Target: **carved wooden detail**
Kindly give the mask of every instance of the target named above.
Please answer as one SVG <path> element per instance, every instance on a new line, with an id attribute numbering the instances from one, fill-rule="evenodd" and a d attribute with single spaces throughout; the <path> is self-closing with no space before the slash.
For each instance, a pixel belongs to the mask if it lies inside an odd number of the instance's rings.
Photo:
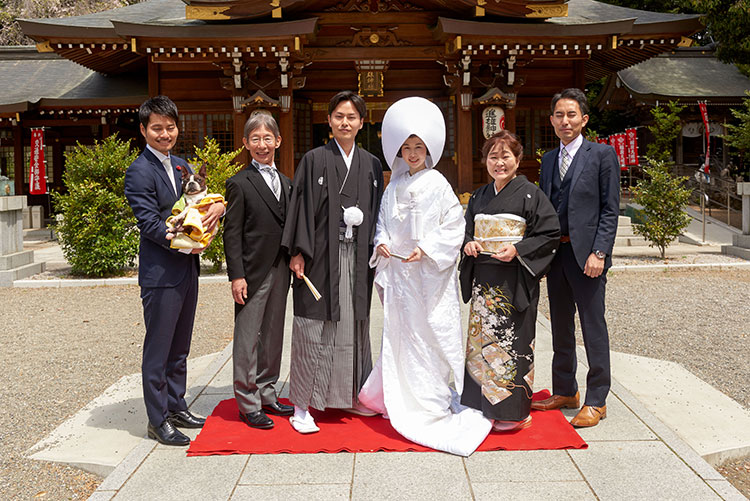
<path id="1" fill-rule="evenodd" d="M 340 12 L 345 11 L 364 12 L 379 13 L 391 11 L 421 11 L 423 9 L 408 2 L 399 0 L 349 0 L 335 5 L 326 9 L 326 11 Z"/>
<path id="2" fill-rule="evenodd" d="M 352 27 L 356 32 L 351 40 L 343 41 L 336 44 L 339 46 L 379 47 L 392 46 L 404 46 L 413 45 L 408 41 L 398 39 L 394 32 L 398 28 L 380 28 L 364 27 L 360 29 Z"/>
<path id="3" fill-rule="evenodd" d="M 540 5 L 529 5 L 525 6 L 532 12 L 527 13 L 525 17 L 534 18 L 568 17 L 568 7 L 567 3 L 562 5 L 550 5 L 546 6 Z"/>

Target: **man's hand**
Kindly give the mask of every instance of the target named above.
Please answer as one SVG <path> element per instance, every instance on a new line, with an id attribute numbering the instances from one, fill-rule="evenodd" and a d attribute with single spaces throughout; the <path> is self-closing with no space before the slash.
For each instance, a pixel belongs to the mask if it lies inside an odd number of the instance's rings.
<path id="1" fill-rule="evenodd" d="M 415 247 L 415 248 L 412 252 L 407 258 L 407 259 L 403 261 L 407 263 L 413 262 L 417 262 L 421 260 L 424 253 L 420 247 Z"/>
<path id="2" fill-rule="evenodd" d="M 496 253 L 491 256 L 503 262 L 509 262 L 517 256 L 518 254 L 517 250 L 513 244 L 506 244 Z"/>
<path id="3" fill-rule="evenodd" d="M 212 233 L 209 238 L 209 239 L 204 247 L 203 247 L 192 249 L 191 253 L 194 254 L 199 254 L 206 250 L 210 245 L 216 235 Z"/>
<path id="4" fill-rule="evenodd" d="M 224 214 L 225 211 L 224 204 L 220 202 L 215 202 L 210 206 L 201 220 L 204 227 L 207 232 L 213 232 L 214 228 L 218 224 L 219 220 Z"/>
<path id="5" fill-rule="evenodd" d="M 298 279 L 302 279 L 302 275 L 304 275 L 304 271 L 305 265 L 304 258 L 301 253 L 291 257 L 289 267 L 291 271 L 295 273 L 295 275 Z"/>
<path id="6" fill-rule="evenodd" d="M 235 302 L 241 305 L 244 305 L 247 298 L 247 284 L 245 278 L 238 278 L 231 281 L 231 289 L 233 298 Z"/>
<path id="7" fill-rule="evenodd" d="M 585 275 L 591 278 L 596 278 L 600 276 L 603 272 L 604 268 L 605 259 L 601 259 L 597 257 L 594 253 L 591 253 L 587 259 L 584 270 Z"/>
<path id="8" fill-rule="evenodd" d="M 381 256 L 386 258 L 390 258 L 391 256 L 390 252 L 388 248 L 385 244 L 379 244 L 376 249 L 377 254 Z"/>
<path id="9" fill-rule="evenodd" d="M 464 253 L 468 256 L 474 257 L 476 258 L 479 253 L 483 251 L 483 247 L 478 242 L 474 241 L 470 241 L 465 245 L 464 249 Z"/>

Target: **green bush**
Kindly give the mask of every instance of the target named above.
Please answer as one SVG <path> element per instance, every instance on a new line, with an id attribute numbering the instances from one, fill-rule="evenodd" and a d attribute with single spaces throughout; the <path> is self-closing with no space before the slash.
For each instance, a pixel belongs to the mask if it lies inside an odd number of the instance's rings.
<path id="1" fill-rule="evenodd" d="M 643 223 L 633 223 L 633 227 L 636 234 L 644 236 L 650 242 L 649 247 L 658 247 L 662 259 L 665 257 L 666 248 L 688 225 L 691 217 L 685 213 L 684 208 L 688 202 L 691 191 L 683 186 L 688 178 L 672 176 L 664 162 L 648 159 L 649 164 L 644 170 L 646 178 L 633 189 L 634 201 L 643 207 L 641 212 L 644 217 Z"/>
<path id="2" fill-rule="evenodd" d="M 57 231 L 63 253 L 74 274 L 92 277 L 101 277 L 122 275 L 127 267 L 133 267 L 138 252 L 139 236 L 135 219 L 124 195 L 124 178 L 126 170 L 139 153 L 130 150 L 130 142 L 121 141 L 115 134 L 100 142 L 96 141 L 93 147 L 77 144 L 74 150 L 65 154 L 66 159 L 63 181 L 68 193 L 53 192 L 53 201 L 57 215 L 53 227 Z"/>
<path id="3" fill-rule="evenodd" d="M 669 101 L 666 107 L 656 107 L 650 110 L 654 123 L 646 128 L 654 135 L 654 141 L 647 145 L 646 157 L 661 162 L 668 162 L 673 153 L 675 140 L 679 135 L 682 127 L 679 115 L 687 106 L 680 106 L 677 102 Z"/>
<path id="4" fill-rule="evenodd" d="M 206 136 L 204 148 L 195 147 L 195 156 L 188 161 L 198 169 L 204 162 L 207 167 L 206 173 L 208 192 L 225 196 L 225 182 L 241 169 L 243 165 L 232 162 L 242 150 L 241 148 L 234 151 L 222 153 L 216 140 Z M 202 258 L 213 263 L 213 272 L 219 272 L 225 259 L 223 240 L 223 225 L 221 225 L 218 232 L 210 245 L 202 254 Z"/>

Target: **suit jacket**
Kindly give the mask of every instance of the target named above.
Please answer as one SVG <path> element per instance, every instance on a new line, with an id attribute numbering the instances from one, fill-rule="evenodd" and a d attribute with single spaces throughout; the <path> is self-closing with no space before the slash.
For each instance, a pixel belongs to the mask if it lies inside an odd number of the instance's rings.
<path id="1" fill-rule="evenodd" d="M 172 207 L 182 194 L 181 173 L 178 169 L 189 169 L 187 163 L 181 158 L 171 155 L 171 161 L 177 186 L 176 195 L 163 165 L 151 151 L 145 149 L 127 169 L 125 177 L 125 194 L 136 218 L 140 234 L 139 267 L 139 286 L 144 287 L 175 287 L 181 283 L 191 266 L 199 267 L 199 258 L 197 254 L 186 254 L 170 248 L 166 235 L 166 219 L 171 213 Z"/>
<path id="2" fill-rule="evenodd" d="M 593 143 L 584 139 L 569 168 L 571 177 L 568 189 L 568 200 L 567 213 L 570 238 L 577 264 L 583 269 L 590 254 L 595 250 L 606 252 L 605 270 L 611 266 L 611 255 L 616 235 L 619 213 L 619 195 L 620 169 L 614 148 L 608 145 Z M 553 176 L 559 176 L 559 147 L 543 155 L 540 178 L 540 187 L 547 196 L 551 198 Z"/>
<path id="3" fill-rule="evenodd" d="M 224 244 L 229 280 L 245 277 L 248 288 L 248 300 L 254 294 L 274 264 L 283 259 L 288 263 L 288 255 L 281 248 L 281 239 L 292 189 L 290 179 L 278 171 L 282 192 L 280 200 L 277 199 L 256 167 L 250 165 L 226 181 L 227 210 L 224 221 Z"/>

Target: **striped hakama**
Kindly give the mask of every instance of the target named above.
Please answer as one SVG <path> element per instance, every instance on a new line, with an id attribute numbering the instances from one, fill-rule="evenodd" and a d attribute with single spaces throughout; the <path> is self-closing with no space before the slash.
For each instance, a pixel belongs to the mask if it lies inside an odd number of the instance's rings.
<path id="1" fill-rule="evenodd" d="M 339 240 L 339 283 L 340 321 L 325 321 L 296 316 L 293 321 L 290 378 L 290 399 L 297 407 L 323 410 L 327 408 L 350 408 L 355 406 L 357 395 L 372 370 L 372 359 L 369 332 L 369 317 L 365 320 L 355 321 L 354 302 L 354 285 L 356 242 Z"/>

